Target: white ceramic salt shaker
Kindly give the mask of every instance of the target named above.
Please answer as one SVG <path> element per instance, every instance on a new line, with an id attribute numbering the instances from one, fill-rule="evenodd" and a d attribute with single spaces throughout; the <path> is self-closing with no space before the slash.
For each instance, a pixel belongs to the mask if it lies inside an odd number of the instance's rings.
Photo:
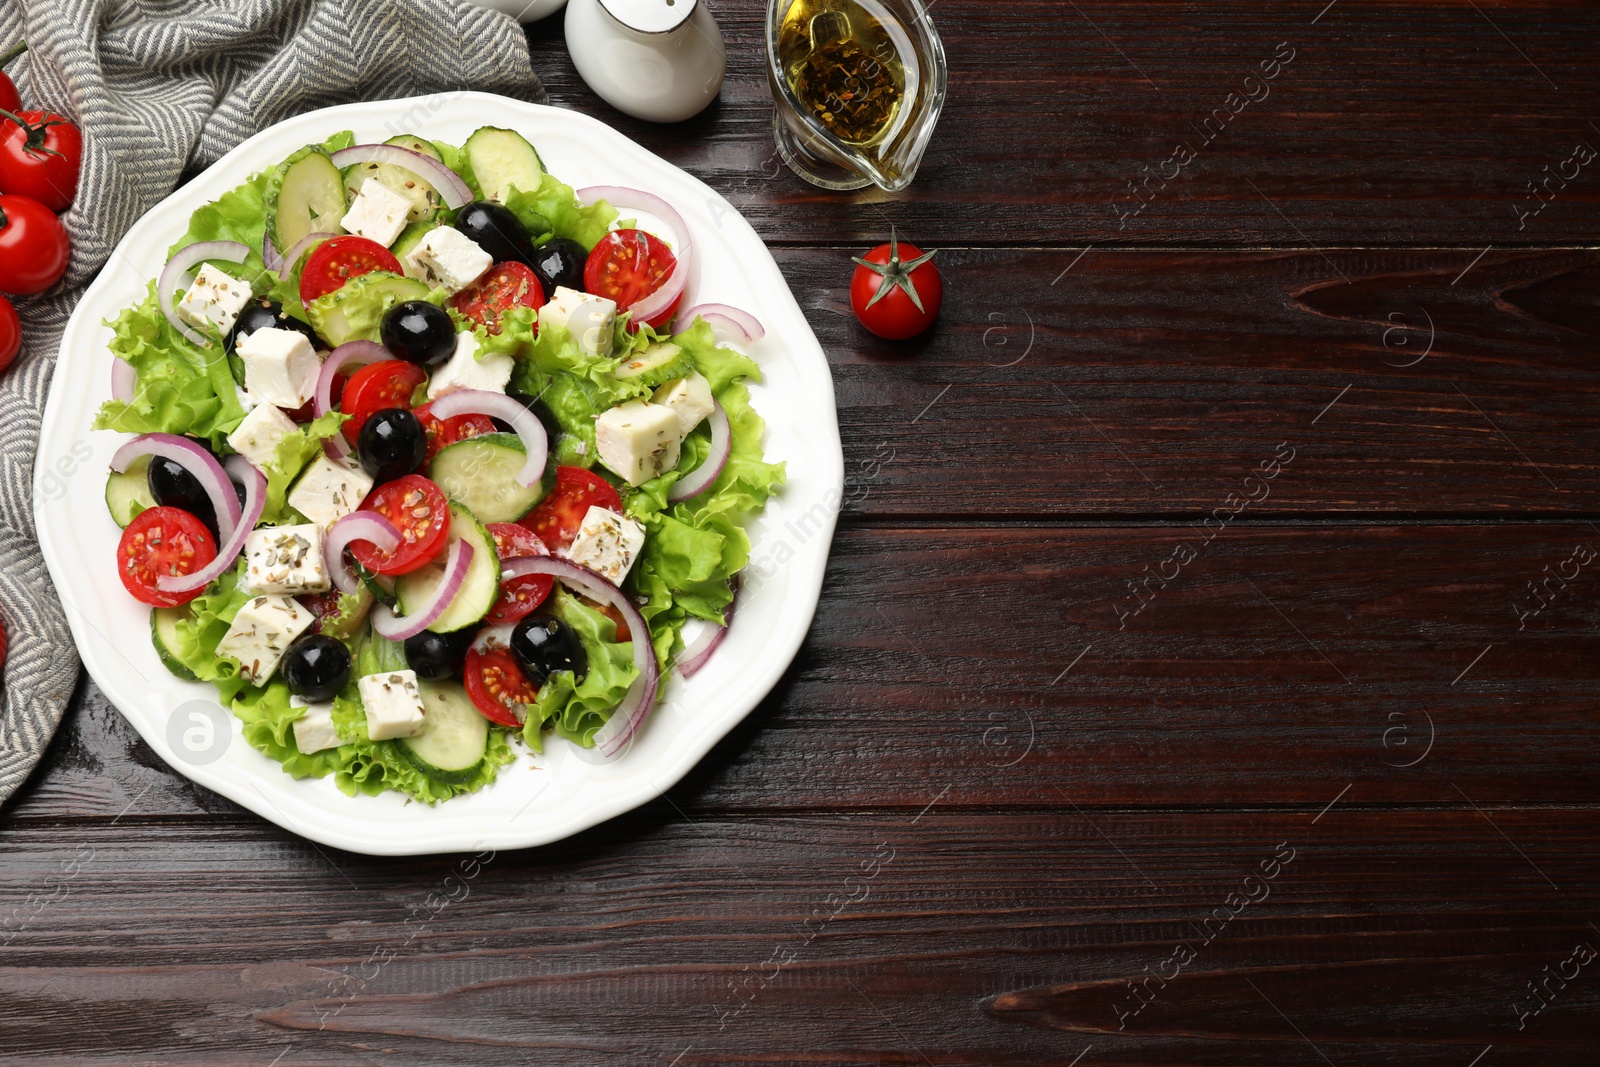
<path id="1" fill-rule="evenodd" d="M 720 30 L 703 0 L 568 0 L 565 18 L 565 41 L 579 74 L 591 88 L 615 108 L 635 117 L 656 122 L 678 122 L 698 114 L 718 95 L 726 72 L 726 55 Z"/>

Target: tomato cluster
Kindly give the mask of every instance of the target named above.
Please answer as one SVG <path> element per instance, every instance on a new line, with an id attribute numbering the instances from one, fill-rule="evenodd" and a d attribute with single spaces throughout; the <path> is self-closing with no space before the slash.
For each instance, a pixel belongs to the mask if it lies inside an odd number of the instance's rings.
<path id="1" fill-rule="evenodd" d="M 70 206 L 76 194 L 83 147 L 81 130 L 67 118 L 51 111 L 23 110 L 21 97 L 10 77 L 0 71 L 0 293 L 26 297 L 51 288 L 67 270 L 71 244 L 57 214 Z M 11 365 L 21 348 L 21 326 L 14 308 L 4 296 L 0 296 L 0 371 Z M 27 45 L 20 44 L 0 55 L 0 68 L 23 53 Z"/>

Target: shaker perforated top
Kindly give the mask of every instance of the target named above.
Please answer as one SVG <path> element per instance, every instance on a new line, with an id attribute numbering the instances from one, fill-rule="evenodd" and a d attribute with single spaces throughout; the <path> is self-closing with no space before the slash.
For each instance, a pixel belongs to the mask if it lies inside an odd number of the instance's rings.
<path id="1" fill-rule="evenodd" d="M 699 0 L 599 0 L 601 7 L 622 25 L 641 33 L 666 33 L 679 27 L 691 17 Z"/>

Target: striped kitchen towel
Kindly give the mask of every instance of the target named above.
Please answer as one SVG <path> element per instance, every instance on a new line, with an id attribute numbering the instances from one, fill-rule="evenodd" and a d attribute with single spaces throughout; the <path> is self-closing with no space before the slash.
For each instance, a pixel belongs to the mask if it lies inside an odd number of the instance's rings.
<path id="1" fill-rule="evenodd" d="M 32 507 L 33 469 L 41 415 L 62 331 L 83 287 L 99 271 L 128 227 L 177 185 L 182 174 L 209 164 L 256 131 L 290 116 L 337 103 L 474 88 L 546 103 L 543 87 L 531 69 L 526 37 L 512 17 L 452 0 L 0 0 L 0 50 L 25 37 L 31 51 L 8 68 L 28 106 L 64 112 L 83 127 L 85 148 L 77 200 L 64 219 L 75 249 L 67 276 L 53 291 L 18 303 L 26 337 L 21 357 L 0 379 L 0 609 L 10 642 L 0 720 L 0 803 L 30 775 L 61 719 L 78 678 L 79 664 L 66 620 L 37 547 Z"/>

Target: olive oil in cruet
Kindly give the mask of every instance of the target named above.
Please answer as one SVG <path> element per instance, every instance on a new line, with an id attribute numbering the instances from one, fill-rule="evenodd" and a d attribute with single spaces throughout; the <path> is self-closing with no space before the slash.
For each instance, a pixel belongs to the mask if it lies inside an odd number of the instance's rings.
<path id="1" fill-rule="evenodd" d="M 895 129 L 907 102 L 909 72 L 912 92 L 916 84 L 915 57 L 903 54 L 904 31 L 887 10 L 871 0 L 793 0 L 783 19 L 778 40 L 778 58 L 791 92 L 831 134 L 847 144 L 865 147 L 879 143 Z M 913 65 L 908 72 L 907 57 Z"/>

